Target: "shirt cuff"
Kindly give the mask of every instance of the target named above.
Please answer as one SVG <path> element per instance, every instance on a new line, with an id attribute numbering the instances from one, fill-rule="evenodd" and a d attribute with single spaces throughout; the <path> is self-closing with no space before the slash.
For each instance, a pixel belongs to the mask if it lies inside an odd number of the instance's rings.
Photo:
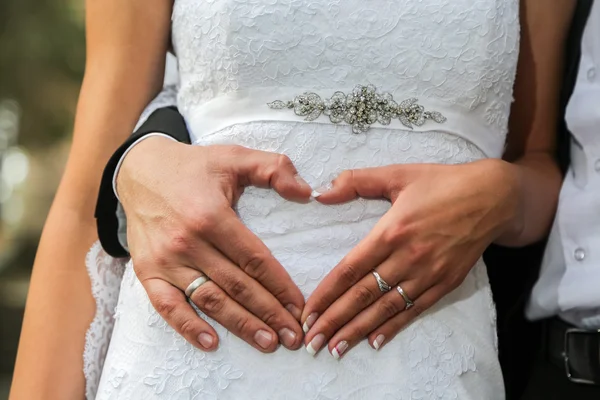
<path id="1" fill-rule="evenodd" d="M 164 137 L 172 140 L 178 142 L 175 138 L 166 134 L 156 132 L 154 133 L 150 133 L 141 137 L 131 144 L 125 151 L 122 155 L 118 162 L 113 175 L 112 184 L 113 191 L 117 199 L 120 202 L 119 196 L 117 192 L 116 183 L 118 173 L 123 162 L 128 153 L 132 150 L 134 146 L 135 146 L 142 141 L 151 137 Z"/>

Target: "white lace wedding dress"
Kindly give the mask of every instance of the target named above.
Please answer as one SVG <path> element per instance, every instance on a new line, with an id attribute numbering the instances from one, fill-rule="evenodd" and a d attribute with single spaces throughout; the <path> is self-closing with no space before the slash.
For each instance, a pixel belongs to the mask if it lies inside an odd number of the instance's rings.
<path id="1" fill-rule="evenodd" d="M 172 34 L 181 74 L 176 103 L 187 120 L 195 145 L 235 144 L 289 155 L 302 176 L 314 187 L 325 184 L 345 169 L 401 163 L 463 163 L 487 157 L 499 157 L 503 151 L 517 59 L 519 37 L 518 0 L 174 0 Z M 90 399 L 261 399 L 440 399 L 483 400 L 504 398 L 502 378 L 497 358 L 495 316 L 485 265 L 480 260 L 461 286 L 414 322 L 381 350 L 375 352 L 365 340 L 337 362 L 325 349 L 314 358 L 303 350 L 294 352 L 281 348 L 269 356 L 258 352 L 211 320 L 221 338 L 220 348 L 211 354 L 196 350 L 171 329 L 154 310 L 129 264 L 122 270 L 96 246 L 88 261 L 99 312 L 88 334 L 85 364 Z M 332 267 L 362 239 L 390 206 L 386 201 L 360 200 L 337 206 L 290 203 L 268 190 L 249 188 L 238 202 L 239 217 L 266 243 L 307 297 Z M 369 93 L 357 93 L 354 111 L 336 94 L 332 103 L 318 103 L 338 91 L 351 94 L 356 84 L 371 85 L 391 96 L 379 96 L 379 109 L 369 109 Z M 305 92 L 314 92 L 312 108 L 298 100 L 293 110 L 285 102 Z M 388 120 L 392 96 L 399 103 L 414 96 L 422 109 L 405 102 Z M 362 109 L 366 116 L 362 124 L 353 120 Z M 310 113 L 310 122 L 295 113 Z M 118 295 L 111 338 L 113 307 Z M 120 292 L 116 285 L 124 271 Z M 271 108 L 266 103 L 282 99 Z"/>

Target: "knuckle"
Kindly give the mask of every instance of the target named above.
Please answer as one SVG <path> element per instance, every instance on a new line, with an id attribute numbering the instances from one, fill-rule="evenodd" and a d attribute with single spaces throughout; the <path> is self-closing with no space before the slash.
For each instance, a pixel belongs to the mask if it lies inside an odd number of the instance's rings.
<path id="1" fill-rule="evenodd" d="M 358 325 L 350 328 L 350 336 L 348 336 L 352 338 L 361 339 L 367 337 L 370 332 L 369 331 L 365 326 Z"/>
<path id="2" fill-rule="evenodd" d="M 320 319 L 319 322 L 320 323 L 322 328 L 320 331 L 327 334 L 327 333 L 332 334 L 340 329 L 343 325 L 342 321 L 339 321 L 337 318 L 333 317 L 329 317 L 326 319 Z"/>
<path id="3" fill-rule="evenodd" d="M 406 237 L 410 237 L 408 231 L 404 224 L 398 222 L 397 224 L 385 230 L 382 234 L 381 240 L 384 245 L 388 246 L 395 247 L 402 243 Z"/>
<path id="4" fill-rule="evenodd" d="M 202 235 L 213 233 L 220 220 L 220 218 L 217 212 L 208 211 L 204 211 L 198 213 L 190 218 L 188 224 L 189 222 L 188 231 L 193 232 L 189 236 L 193 236 L 193 233 L 195 233 Z"/>
<path id="5" fill-rule="evenodd" d="M 229 156 L 235 159 L 236 158 L 242 156 L 247 149 L 244 147 L 240 145 L 230 145 L 225 148 L 224 148 L 228 153 Z"/>
<path id="6" fill-rule="evenodd" d="M 158 297 L 154 298 L 152 302 L 157 312 L 167 320 L 171 319 L 175 313 L 177 308 L 176 303 L 171 300 L 172 299 L 166 298 Z"/>
<path id="7" fill-rule="evenodd" d="M 349 170 L 345 170 L 340 173 L 337 179 L 343 182 L 347 182 L 352 181 L 355 171 L 351 169 L 347 169 Z"/>
<path id="8" fill-rule="evenodd" d="M 361 285 L 357 285 L 352 292 L 355 301 L 360 304 L 367 305 L 372 303 L 376 299 L 376 295 L 373 290 L 365 286 Z"/>
<path id="9" fill-rule="evenodd" d="M 191 320 L 185 320 L 181 325 L 179 331 L 180 334 L 185 337 L 191 337 L 196 336 L 195 333 L 196 331 L 194 322 Z"/>
<path id="10" fill-rule="evenodd" d="M 417 317 L 424 313 L 426 309 L 420 305 L 418 304 L 416 304 L 409 310 Z"/>
<path id="11" fill-rule="evenodd" d="M 411 264 L 417 263 L 424 259 L 430 252 L 430 247 L 427 245 L 411 242 L 406 247 L 407 254 L 407 258 Z"/>
<path id="12" fill-rule="evenodd" d="M 195 297 L 194 302 L 199 308 L 207 314 L 213 316 L 221 313 L 225 305 L 225 298 L 224 294 L 215 290 L 206 290 L 201 292 Z M 198 292 L 199 290 L 195 291 Z"/>
<path id="13" fill-rule="evenodd" d="M 243 281 L 242 280 L 233 278 L 231 282 L 229 284 L 229 292 L 231 296 L 232 297 L 236 299 L 243 299 L 247 297 L 248 293 L 248 288 L 247 284 Z"/>
<path id="14" fill-rule="evenodd" d="M 270 255 L 265 252 L 258 252 L 251 255 L 240 267 L 249 275 L 256 278 L 263 276 L 267 261 Z"/>
<path id="15" fill-rule="evenodd" d="M 280 320 L 278 312 L 275 310 L 267 310 L 261 319 L 264 323 L 271 327 L 275 327 L 279 325 Z"/>
<path id="16" fill-rule="evenodd" d="M 345 263 L 341 269 L 340 274 L 340 278 L 342 282 L 346 282 L 351 283 L 357 282 L 363 275 L 359 268 L 354 265 L 349 263 Z"/>
<path id="17" fill-rule="evenodd" d="M 391 318 L 399 313 L 400 310 L 398 306 L 394 301 L 386 300 L 382 300 L 379 305 L 380 313 L 382 315 L 387 319 Z"/>
<path id="18" fill-rule="evenodd" d="M 240 317 L 236 319 L 234 323 L 234 330 L 244 336 L 252 337 L 251 326 L 250 318 L 246 316 L 240 316 Z"/>
<path id="19" fill-rule="evenodd" d="M 456 289 L 461 285 L 463 281 L 463 277 L 457 274 L 453 274 L 448 277 L 446 281 L 446 285 L 450 292 Z"/>
<path id="20" fill-rule="evenodd" d="M 293 163 L 289 157 L 287 155 L 283 154 L 278 154 L 276 159 L 276 163 L 277 167 L 283 169 L 287 169 L 291 167 L 293 167 Z"/>
<path id="21" fill-rule="evenodd" d="M 152 265 L 149 260 L 145 257 L 136 257 L 133 261 L 133 269 L 137 277 L 140 282 L 144 282 L 148 278 L 151 276 L 150 270 Z"/>
<path id="22" fill-rule="evenodd" d="M 192 241 L 189 234 L 187 230 L 181 230 L 171 234 L 168 241 L 166 245 L 166 253 L 176 255 L 183 255 L 189 253 L 192 247 Z M 166 263 L 165 257 L 162 253 L 157 255 L 158 259 L 159 257 L 163 263 Z"/>

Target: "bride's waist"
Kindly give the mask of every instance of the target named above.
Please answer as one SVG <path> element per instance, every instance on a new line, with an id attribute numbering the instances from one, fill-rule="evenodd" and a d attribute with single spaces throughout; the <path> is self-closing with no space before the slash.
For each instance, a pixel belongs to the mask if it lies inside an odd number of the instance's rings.
<path id="1" fill-rule="evenodd" d="M 410 132 L 418 133 L 441 132 L 463 139 L 481 149 L 485 157 L 499 157 L 502 150 L 504 133 L 488 124 L 482 109 L 469 110 L 462 106 L 429 98 L 413 98 L 402 93 L 362 93 L 345 88 L 308 90 L 303 88 L 281 87 L 265 87 L 239 90 L 222 94 L 183 111 L 191 134 L 192 142 L 201 142 L 229 127 L 255 122 L 278 125 L 289 123 L 313 123 L 310 125 L 339 125 L 343 131 L 360 135 L 368 135 L 377 130 L 383 130 L 401 133 Z"/>
<path id="2" fill-rule="evenodd" d="M 337 247 L 342 246 L 344 241 L 349 241 L 349 247 L 369 232 L 376 223 L 389 209 L 391 205 L 387 200 L 360 199 L 337 205 L 324 205 L 314 201 L 304 204 L 292 202 L 281 198 L 275 191 L 268 189 L 260 189 L 251 187 L 246 189 L 244 193 L 239 199 L 236 210 L 243 223 L 260 238 L 271 246 L 272 250 L 276 247 L 296 246 L 300 243 L 306 243 L 312 247 L 320 245 L 331 246 L 331 240 L 335 241 Z"/>

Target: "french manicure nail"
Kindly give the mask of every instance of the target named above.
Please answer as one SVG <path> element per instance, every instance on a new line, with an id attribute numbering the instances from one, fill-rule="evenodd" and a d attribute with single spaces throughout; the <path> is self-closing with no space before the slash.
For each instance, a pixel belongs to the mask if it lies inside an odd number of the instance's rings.
<path id="1" fill-rule="evenodd" d="M 254 339 L 257 344 L 264 349 L 267 349 L 271 345 L 273 338 L 271 333 L 267 331 L 263 330 L 258 330 L 254 336 Z"/>
<path id="2" fill-rule="evenodd" d="M 373 346 L 375 350 L 378 350 L 383 343 L 385 339 L 385 335 L 381 334 L 377 336 L 373 343 Z"/>
<path id="3" fill-rule="evenodd" d="M 284 345 L 285 346 L 289 348 L 293 346 L 296 340 L 296 333 L 291 330 L 287 328 L 282 328 L 278 333 L 279 337 L 281 341 Z"/>
<path id="4" fill-rule="evenodd" d="M 324 334 L 317 334 L 306 347 L 307 352 L 312 356 L 313 356 L 320 350 L 324 343 L 325 339 L 325 338 Z"/>
<path id="5" fill-rule="evenodd" d="M 209 334 L 205 333 L 201 333 L 198 337 L 198 341 L 201 345 L 203 347 L 207 349 L 212 347 L 214 341 L 213 337 Z"/>
<path id="6" fill-rule="evenodd" d="M 301 317 L 301 310 L 293 304 L 289 304 L 285 307 L 292 315 L 297 320 L 299 320 Z"/>
<path id="7" fill-rule="evenodd" d="M 318 317 L 318 313 L 313 313 L 309 315 L 303 325 L 303 329 L 304 333 L 307 333 L 313 325 L 317 319 Z"/>
<path id="8" fill-rule="evenodd" d="M 313 190 L 311 194 L 312 198 L 316 198 L 329 191 L 333 188 L 333 187 L 332 183 L 329 183 L 325 185 Z"/>
<path id="9" fill-rule="evenodd" d="M 348 343 L 345 341 L 341 341 L 336 345 L 332 351 L 332 355 L 336 360 L 340 358 L 348 348 Z"/>

